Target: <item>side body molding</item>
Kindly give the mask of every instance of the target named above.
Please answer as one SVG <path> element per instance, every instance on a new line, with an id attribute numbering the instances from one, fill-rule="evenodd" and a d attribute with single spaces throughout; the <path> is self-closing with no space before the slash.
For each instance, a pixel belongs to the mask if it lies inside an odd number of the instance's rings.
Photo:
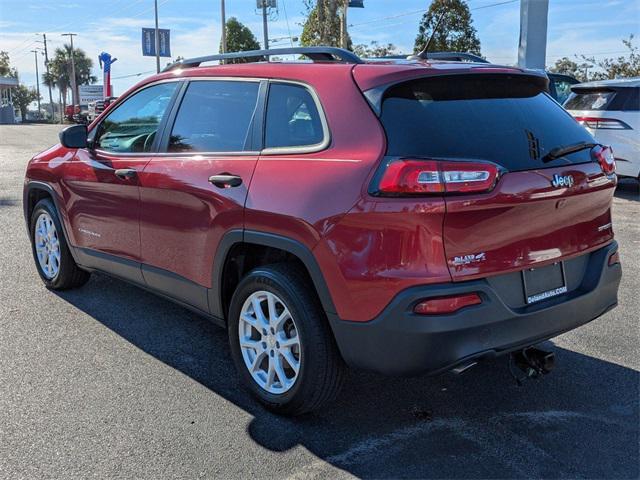
<path id="1" fill-rule="evenodd" d="M 288 252 L 300 259 L 305 266 L 316 289 L 323 308 L 330 318 L 337 317 L 336 309 L 320 267 L 312 251 L 301 242 L 281 235 L 251 230 L 233 229 L 224 235 L 216 251 L 212 273 L 212 288 L 208 289 L 187 280 L 171 272 L 117 257 L 101 252 L 76 247 L 67 243 L 75 262 L 88 270 L 97 270 L 129 282 L 167 298 L 210 318 L 217 324 L 224 325 L 225 312 L 222 303 L 222 286 L 224 278 L 224 267 L 227 255 L 235 244 L 244 243 L 267 246 Z M 62 218 L 66 213 L 61 209 L 58 195 L 51 185 L 38 181 L 31 181 L 25 185 L 23 193 L 23 208 L 27 229 L 29 228 L 29 200 L 30 192 L 35 189 L 46 191 L 51 197 Z M 66 239 L 70 237 L 66 230 L 65 219 L 60 218 Z"/>
<path id="2" fill-rule="evenodd" d="M 329 314 L 335 315 L 336 310 L 327 285 L 320 268 L 311 250 L 299 241 L 276 234 L 250 230 L 243 231 L 238 229 L 227 232 L 220 243 L 216 252 L 212 275 L 213 288 L 209 292 L 209 307 L 212 315 L 219 318 L 225 318 L 222 302 L 222 286 L 224 275 L 224 266 L 226 257 L 231 248 L 238 243 L 256 244 L 280 249 L 288 252 L 300 259 L 307 269 L 315 287 L 324 310 Z"/>

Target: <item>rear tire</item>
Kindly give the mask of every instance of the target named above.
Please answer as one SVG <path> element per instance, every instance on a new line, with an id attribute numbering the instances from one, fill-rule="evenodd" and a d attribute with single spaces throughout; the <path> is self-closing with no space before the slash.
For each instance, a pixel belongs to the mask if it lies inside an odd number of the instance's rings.
<path id="1" fill-rule="evenodd" d="M 90 274 L 77 266 L 70 252 L 55 206 L 50 199 L 45 198 L 39 201 L 34 208 L 30 221 L 30 236 L 33 255 L 37 270 L 46 287 L 53 290 L 64 290 L 82 286 L 89 280 Z"/>
<path id="2" fill-rule="evenodd" d="M 283 263 L 259 267 L 248 273 L 239 284 L 232 298 L 229 312 L 228 331 L 232 356 L 237 370 L 245 385 L 254 396 L 270 410 L 283 415 L 299 415 L 319 409 L 337 397 L 342 385 L 346 368 L 338 350 L 326 318 L 313 287 L 306 274 L 295 265 Z"/>

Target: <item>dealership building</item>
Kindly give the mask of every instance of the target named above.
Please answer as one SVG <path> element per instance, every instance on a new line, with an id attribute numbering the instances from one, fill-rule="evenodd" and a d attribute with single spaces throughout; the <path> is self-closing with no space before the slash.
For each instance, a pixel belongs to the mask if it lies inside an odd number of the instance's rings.
<path id="1" fill-rule="evenodd" d="M 18 86 L 18 79 L 13 77 L 0 76 L 0 124 L 12 124 L 16 122 L 15 110 L 12 101 L 12 89 Z"/>

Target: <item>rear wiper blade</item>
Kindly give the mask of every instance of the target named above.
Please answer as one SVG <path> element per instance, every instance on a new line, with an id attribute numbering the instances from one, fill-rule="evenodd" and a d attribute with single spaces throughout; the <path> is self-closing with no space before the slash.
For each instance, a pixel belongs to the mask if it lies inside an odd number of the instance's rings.
<path id="1" fill-rule="evenodd" d="M 597 143 L 582 142 L 571 145 L 555 147 L 548 152 L 542 159 L 543 162 L 551 161 L 560 157 L 566 155 L 587 149 L 590 149 L 598 145 Z"/>

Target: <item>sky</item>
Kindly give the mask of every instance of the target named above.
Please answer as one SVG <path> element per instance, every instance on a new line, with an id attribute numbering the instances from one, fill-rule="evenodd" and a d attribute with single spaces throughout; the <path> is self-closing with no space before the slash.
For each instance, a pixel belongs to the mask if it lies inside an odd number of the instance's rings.
<path id="1" fill-rule="evenodd" d="M 142 57 L 141 44 L 141 28 L 154 26 L 153 0 L 0 0 L 0 50 L 8 51 L 12 65 L 18 69 L 21 82 L 34 87 L 36 82 L 33 48 L 42 47 L 42 33 L 47 33 L 49 56 L 68 39 L 62 33 L 72 32 L 78 34 L 74 39 L 74 46 L 83 49 L 94 62 L 94 74 L 101 79 L 97 58 L 100 52 L 106 51 L 119 60 L 112 66 L 112 82 L 116 96 L 155 71 L 155 57 Z M 640 0 L 549 0 L 547 65 L 552 65 L 559 57 L 583 54 L 599 58 L 616 56 L 626 52 L 621 40 L 634 33 L 636 44 L 640 46 Z M 431 0 L 364 0 L 365 9 L 350 8 L 348 14 L 349 32 L 354 43 L 368 43 L 373 40 L 383 43 L 393 43 L 404 53 L 411 52 L 422 14 L 429 6 Z M 158 0 L 160 28 L 171 29 L 171 56 L 189 57 L 217 53 L 220 40 L 220 0 Z M 520 0 L 467 0 L 484 56 L 493 63 L 516 64 L 519 30 Z M 269 23 L 269 38 L 281 39 L 272 47 L 292 45 L 287 37 L 300 35 L 305 11 L 303 0 L 278 0 L 278 10 L 272 13 Z M 250 28 L 258 40 L 262 41 L 262 18 L 254 0 L 226 0 L 226 18 L 233 16 Z M 40 56 L 38 60 L 41 74 L 44 69 L 44 59 Z M 171 59 L 161 58 L 162 66 Z"/>

